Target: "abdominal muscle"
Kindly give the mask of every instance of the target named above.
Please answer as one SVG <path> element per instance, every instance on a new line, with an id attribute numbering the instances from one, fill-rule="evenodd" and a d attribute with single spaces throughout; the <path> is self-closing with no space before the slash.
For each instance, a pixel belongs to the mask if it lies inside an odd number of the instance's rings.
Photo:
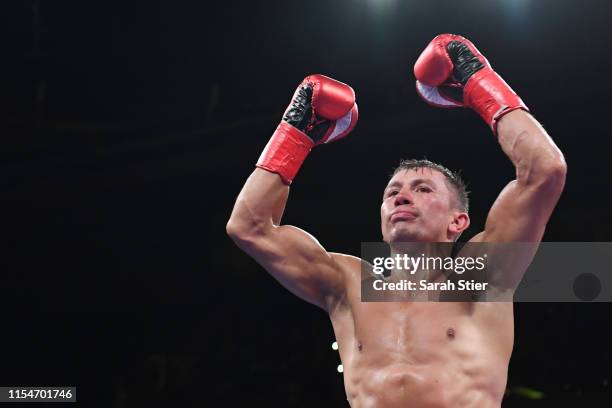
<path id="1" fill-rule="evenodd" d="M 359 303 L 348 309 L 331 315 L 344 368 L 344 379 L 347 398 L 352 408 L 437 407 L 500 407 L 507 379 L 507 369 L 512 347 L 513 328 L 511 316 L 511 305 L 448 303 L 405 302 L 401 303 Z M 508 306 L 510 317 L 508 321 Z"/>

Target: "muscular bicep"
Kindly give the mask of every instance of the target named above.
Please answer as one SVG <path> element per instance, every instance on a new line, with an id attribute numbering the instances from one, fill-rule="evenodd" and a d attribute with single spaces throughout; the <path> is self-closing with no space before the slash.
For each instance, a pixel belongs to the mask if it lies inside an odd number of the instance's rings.
<path id="1" fill-rule="evenodd" d="M 549 189 L 546 185 L 530 186 L 523 186 L 516 180 L 509 183 L 503 190 L 493 205 L 488 215 L 484 230 L 471 239 L 461 252 L 461 256 L 471 256 L 487 254 L 488 281 L 498 289 L 514 291 L 525 273 L 537 251 L 538 245 L 542 238 L 547 224 L 559 196 L 557 190 Z"/>
<path id="2" fill-rule="evenodd" d="M 533 185 L 523 185 L 515 179 L 503 189 L 491 208 L 486 220 L 484 231 L 476 236 L 472 241 L 492 242 L 538 242 L 542 239 L 547 223 L 558 200 L 560 192 L 556 186 L 548 186 L 544 183 Z"/>
<path id="3" fill-rule="evenodd" d="M 543 128 L 529 113 L 522 111 L 514 111 L 504 116 L 500 121 L 498 127 L 498 140 L 503 150 L 512 161 L 516 169 L 516 179 L 508 184 L 503 190 L 493 205 L 488 215 L 484 231 L 484 240 L 491 242 L 537 242 L 541 241 L 547 223 L 564 187 L 566 170 L 565 161 L 561 152 Z"/>
<path id="4" fill-rule="evenodd" d="M 343 278 L 339 267 L 333 255 L 325 250 L 321 244 L 310 234 L 294 226 L 283 225 L 271 228 L 264 234 L 254 239 L 247 245 L 243 249 L 250 255 L 279 282 L 286 288 L 299 297 L 324 309 L 328 308 L 331 301 L 343 291 Z"/>
<path id="5" fill-rule="evenodd" d="M 548 221 L 564 187 L 565 182 L 566 166 L 562 153 L 539 123 L 527 112 L 516 110 L 502 117 L 498 125 L 498 139 L 504 153 L 510 158 L 516 169 L 516 179 L 508 184 L 499 195 L 488 214 L 484 231 L 473 238 L 470 242 L 501 243 L 513 244 L 502 251 L 495 268 L 497 278 L 506 283 L 516 284 L 533 258 L 538 243 L 542 240 Z M 499 253 L 503 246 L 496 244 L 492 248 Z"/>

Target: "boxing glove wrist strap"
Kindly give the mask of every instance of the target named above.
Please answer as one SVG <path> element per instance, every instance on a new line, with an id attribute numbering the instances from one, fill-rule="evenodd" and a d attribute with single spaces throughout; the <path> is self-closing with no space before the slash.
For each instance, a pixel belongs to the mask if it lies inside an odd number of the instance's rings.
<path id="1" fill-rule="evenodd" d="M 300 168 L 302 164 L 314 145 L 313 141 L 301 131 L 284 121 L 281 121 L 259 158 L 256 166 L 263 169 L 279 174 L 282 180 L 285 184 L 290 185 Z"/>
<path id="2" fill-rule="evenodd" d="M 485 121 L 497 136 L 497 123 L 505 114 L 518 109 L 529 111 L 521 99 L 497 73 L 490 69 L 485 68 L 478 71 L 469 79 L 464 89 L 464 104 L 476 111 Z"/>

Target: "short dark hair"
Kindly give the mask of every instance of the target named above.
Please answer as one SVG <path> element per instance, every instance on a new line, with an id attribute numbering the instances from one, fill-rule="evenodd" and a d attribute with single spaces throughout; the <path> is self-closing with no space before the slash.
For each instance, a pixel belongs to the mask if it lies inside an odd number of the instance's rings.
<path id="1" fill-rule="evenodd" d="M 418 160 L 416 159 L 403 159 L 400 163 L 394 170 L 391 176 L 391 178 L 401 171 L 407 171 L 413 169 L 429 168 L 438 171 L 444 175 L 448 184 L 455 191 L 459 209 L 465 212 L 469 212 L 469 191 L 467 191 L 467 185 L 461 177 L 459 172 L 454 172 L 443 166 L 425 159 Z"/>

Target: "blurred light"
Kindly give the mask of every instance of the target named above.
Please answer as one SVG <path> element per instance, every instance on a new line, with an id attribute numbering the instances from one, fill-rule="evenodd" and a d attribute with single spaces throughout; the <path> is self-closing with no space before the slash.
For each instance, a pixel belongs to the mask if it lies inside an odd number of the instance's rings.
<path id="1" fill-rule="evenodd" d="M 391 5 L 394 5 L 398 2 L 395 0 L 367 0 L 368 4 L 378 7 L 383 7 Z"/>
<path id="2" fill-rule="evenodd" d="M 341 364 L 337 366 L 337 370 L 339 373 L 343 373 L 343 365 Z"/>
<path id="3" fill-rule="evenodd" d="M 334 341 L 331 346 L 333 350 L 338 350 L 338 345 L 337 341 Z"/>
<path id="4" fill-rule="evenodd" d="M 513 388 L 513 394 L 524 398 L 534 400 L 538 400 L 544 398 L 544 394 L 540 391 L 533 389 L 529 387 L 522 386 L 518 386 Z"/>
<path id="5" fill-rule="evenodd" d="M 367 0 L 366 4 L 372 14 L 377 15 L 380 17 L 385 16 L 389 16 L 393 14 L 397 8 L 398 0 Z"/>
<path id="6" fill-rule="evenodd" d="M 507 19 L 509 19 L 511 23 L 520 23 L 525 21 L 528 17 L 530 12 L 531 6 L 531 1 L 527 0 L 501 0 L 501 7 L 505 14 Z"/>

